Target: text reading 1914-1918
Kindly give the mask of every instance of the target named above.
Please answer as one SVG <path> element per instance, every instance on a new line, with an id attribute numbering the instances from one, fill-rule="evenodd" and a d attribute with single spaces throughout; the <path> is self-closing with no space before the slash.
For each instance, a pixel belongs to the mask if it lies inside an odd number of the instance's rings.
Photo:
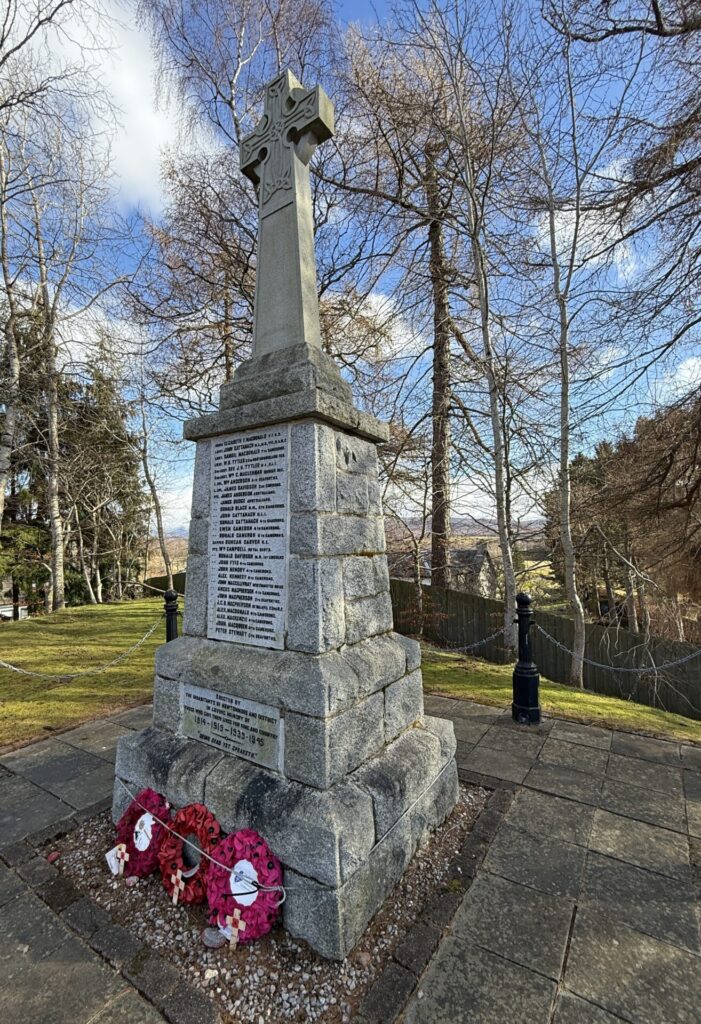
<path id="1" fill-rule="evenodd" d="M 267 768 L 280 769 L 282 723 L 278 709 L 252 701 L 189 684 L 183 684 L 181 691 L 181 718 L 183 735 L 208 744 L 226 753 L 244 758 Z"/>
<path id="2" fill-rule="evenodd" d="M 208 632 L 210 638 L 280 649 L 284 646 L 286 602 L 288 479 L 288 427 L 284 426 L 245 432 L 216 439 L 212 447 L 212 511 L 211 515 Z"/>

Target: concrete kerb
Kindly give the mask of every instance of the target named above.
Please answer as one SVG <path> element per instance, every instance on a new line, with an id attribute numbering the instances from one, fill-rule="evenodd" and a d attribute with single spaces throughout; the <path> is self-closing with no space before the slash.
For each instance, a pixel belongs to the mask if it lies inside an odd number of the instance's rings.
<path id="1" fill-rule="evenodd" d="M 451 863 L 446 883 L 432 906 L 424 910 L 395 951 L 392 958 L 367 992 L 354 1019 L 354 1024 L 394 1024 L 399 1021 L 408 1002 L 474 879 L 490 844 L 502 822 L 519 786 L 501 783 L 499 788 L 493 791 L 484 810 L 463 842 L 462 848 Z M 482 779 L 481 784 L 487 786 L 486 780 Z"/>

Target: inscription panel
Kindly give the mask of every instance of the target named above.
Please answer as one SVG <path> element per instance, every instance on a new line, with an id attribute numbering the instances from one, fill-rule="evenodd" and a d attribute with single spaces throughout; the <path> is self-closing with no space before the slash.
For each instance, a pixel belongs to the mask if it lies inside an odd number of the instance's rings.
<path id="1" fill-rule="evenodd" d="M 279 649 L 284 647 L 287 593 L 289 427 L 285 425 L 240 433 L 213 439 L 211 472 L 212 488 L 208 609 L 208 638 Z"/>
<path id="2" fill-rule="evenodd" d="M 267 768 L 280 770 L 282 758 L 282 735 L 283 725 L 278 709 L 252 701 L 189 684 L 181 684 L 181 726 L 183 735 L 212 746 L 226 754 L 235 755 Z"/>

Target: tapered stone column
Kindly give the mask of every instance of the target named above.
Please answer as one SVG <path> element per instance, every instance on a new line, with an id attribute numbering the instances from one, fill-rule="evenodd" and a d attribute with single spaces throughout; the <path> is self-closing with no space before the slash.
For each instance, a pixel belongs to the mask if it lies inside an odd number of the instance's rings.
<path id="1" fill-rule="evenodd" d="M 387 427 L 356 408 L 334 362 L 320 350 L 312 240 L 305 236 L 304 222 L 312 226 L 307 173 L 309 149 L 332 130 L 332 109 L 320 89 L 305 92 L 288 72 L 269 86 L 265 118 L 254 134 L 255 145 L 242 145 L 242 166 L 258 181 L 261 217 L 271 238 L 261 241 L 253 357 L 221 391 L 220 411 L 185 424 L 185 437 L 197 443 L 183 636 L 157 651 L 153 728 L 120 740 L 115 771 L 131 788 L 151 785 L 176 805 L 204 801 L 226 832 L 249 826 L 261 832 L 285 867 L 284 926 L 329 958 L 345 957 L 402 874 L 423 836 L 445 818 L 457 800 L 458 785 L 452 724 L 423 715 L 419 645 L 393 632 L 376 445 L 387 439 Z M 267 255 L 280 237 L 280 251 L 293 254 L 300 271 L 283 276 L 284 305 L 268 302 L 278 274 Z M 113 813 L 117 817 L 129 799 L 117 781 Z M 289 344 L 285 344 L 285 308 L 289 308 Z M 278 186 L 266 193 L 267 173 Z M 275 155 L 274 175 L 265 165 Z"/>

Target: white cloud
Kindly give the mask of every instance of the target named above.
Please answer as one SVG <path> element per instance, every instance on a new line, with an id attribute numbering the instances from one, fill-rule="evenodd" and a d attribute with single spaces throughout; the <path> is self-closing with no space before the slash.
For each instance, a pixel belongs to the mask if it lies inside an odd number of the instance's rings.
<path id="1" fill-rule="evenodd" d="M 160 163 L 163 149 L 177 141 L 178 127 L 172 107 L 163 103 L 157 104 L 155 79 L 156 71 L 155 61 L 147 33 L 136 26 L 131 18 L 123 19 L 114 32 L 114 49 L 106 58 L 103 70 L 103 81 L 118 110 L 119 125 L 112 146 L 113 169 L 119 180 L 119 192 L 122 205 L 147 207 L 151 213 L 158 214 L 162 208 L 163 198 L 160 174 Z"/>
<path id="2" fill-rule="evenodd" d="M 693 355 L 685 358 L 672 370 L 666 374 L 661 383 L 661 399 L 673 401 L 690 393 L 695 388 L 701 391 L 701 356 Z"/>
<path id="3" fill-rule="evenodd" d="M 176 533 L 181 533 L 187 529 L 190 520 L 192 493 L 192 472 L 191 468 L 168 487 L 159 490 L 162 505 L 165 530 L 167 534 Z"/>

